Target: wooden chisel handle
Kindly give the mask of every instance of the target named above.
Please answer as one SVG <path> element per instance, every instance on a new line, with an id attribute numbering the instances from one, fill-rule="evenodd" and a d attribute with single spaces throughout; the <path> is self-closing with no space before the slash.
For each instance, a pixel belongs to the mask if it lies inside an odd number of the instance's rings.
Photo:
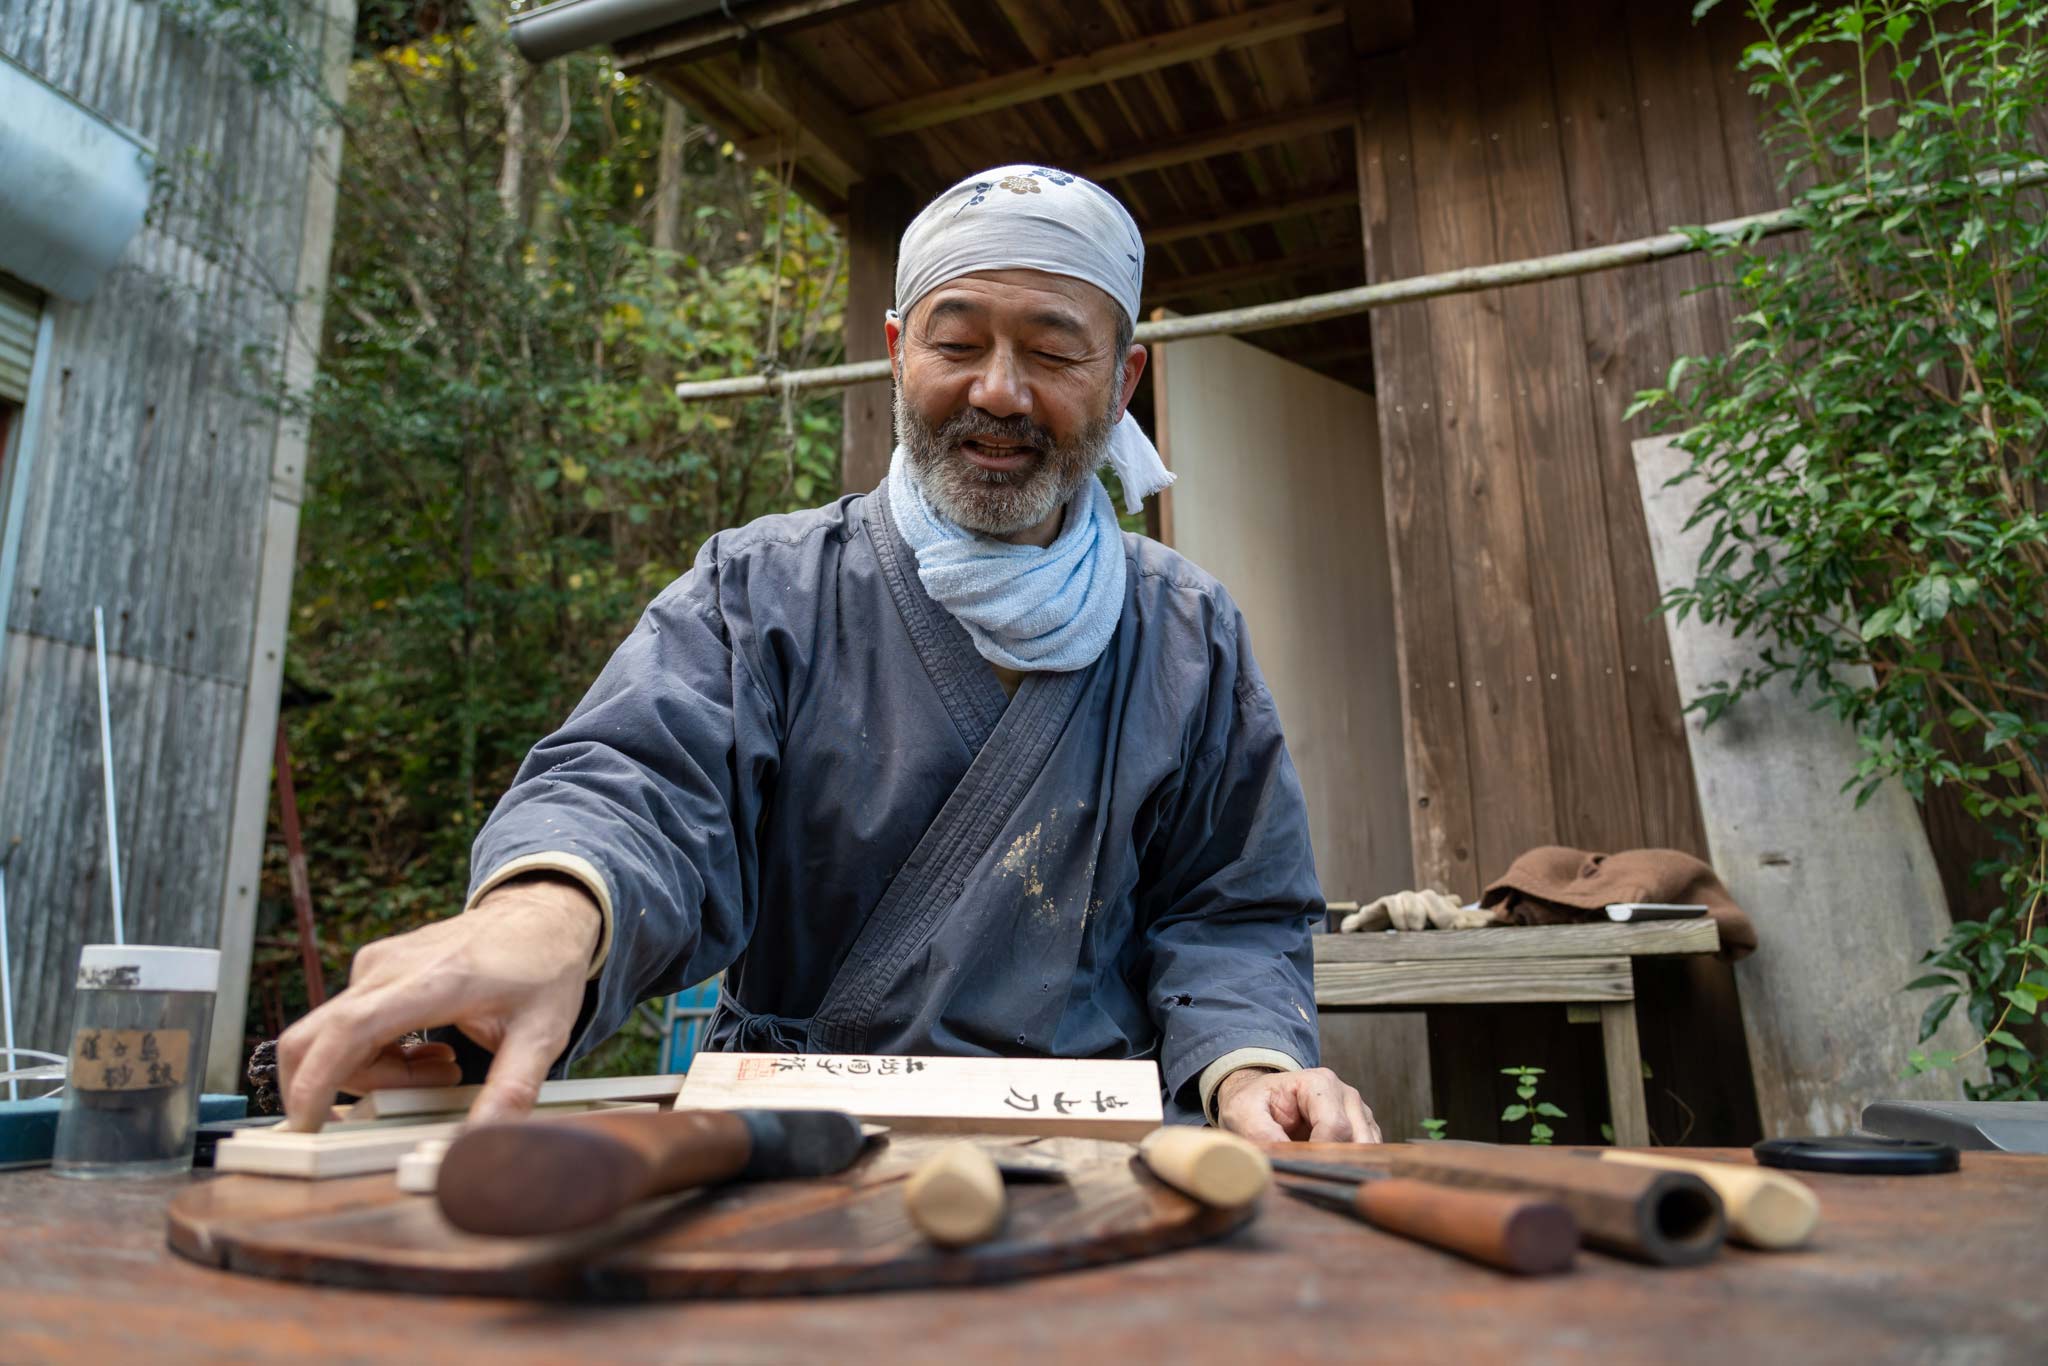
<path id="1" fill-rule="evenodd" d="M 746 1169 L 754 1146 L 746 1120 L 736 1111 L 623 1111 L 584 1114 L 572 1118 L 491 1123 L 466 1129 L 451 1143 L 440 1168 L 435 1194 L 442 1212 L 453 1226 L 471 1233 L 511 1236 L 560 1233 L 595 1225 L 652 1196 L 728 1179 Z"/>
<path id="2" fill-rule="evenodd" d="M 1579 1230 L 1571 1213 L 1559 1203 L 1511 1194 L 1470 1190 L 1399 1178 L 1363 1182 L 1358 1188 L 1353 1205 L 1361 1218 L 1383 1230 L 1451 1251 L 1487 1266 L 1520 1274 L 1548 1274 L 1570 1268 L 1579 1243 Z"/>
<path id="3" fill-rule="evenodd" d="M 1782 1173 L 1742 1165 L 1692 1160 L 1645 1152 L 1605 1149 L 1598 1152 L 1601 1160 L 1691 1173 L 1699 1177 L 1720 1197 L 1727 1216 L 1730 1236 L 1759 1249 L 1778 1250 L 1798 1247 L 1810 1237 L 1819 1220 L 1819 1202 L 1810 1187 Z"/>
<path id="4" fill-rule="evenodd" d="M 1249 1141 L 1219 1130 L 1187 1125 L 1167 1125 L 1155 1130 L 1139 1144 L 1139 1154 L 1148 1169 L 1165 1183 L 1206 1204 L 1230 1209 L 1253 1201 L 1272 1184 L 1272 1167 L 1266 1155 Z"/>
<path id="5" fill-rule="evenodd" d="M 1002 1176 L 993 1158 L 977 1144 L 965 1141 L 947 1145 L 917 1168 L 906 1185 L 904 1195 L 907 1212 L 913 1223 L 933 1242 L 949 1248 L 981 1242 L 995 1233 L 1004 1219 L 1006 1199 Z"/>

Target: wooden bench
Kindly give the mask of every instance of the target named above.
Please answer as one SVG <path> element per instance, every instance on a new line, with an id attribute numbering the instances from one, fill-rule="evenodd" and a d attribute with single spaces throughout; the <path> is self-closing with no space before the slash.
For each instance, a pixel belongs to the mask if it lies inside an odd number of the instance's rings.
<path id="1" fill-rule="evenodd" d="M 1646 1147 L 1649 1137 L 1631 966 L 1637 956 L 1717 952 L 1720 944 L 1713 921 L 1701 920 L 1315 935 L 1316 1002 L 1320 1011 L 1409 1010 L 1425 1006 L 1554 1003 L 1598 1012 L 1615 1144 Z"/>

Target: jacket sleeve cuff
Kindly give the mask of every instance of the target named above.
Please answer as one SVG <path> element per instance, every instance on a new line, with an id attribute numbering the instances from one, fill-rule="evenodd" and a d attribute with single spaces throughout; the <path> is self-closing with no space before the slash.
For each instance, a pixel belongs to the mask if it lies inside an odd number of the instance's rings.
<path id="1" fill-rule="evenodd" d="M 1203 1115 L 1211 1126 L 1217 1123 L 1215 1097 L 1223 1081 L 1234 1072 L 1250 1068 L 1275 1071 L 1302 1071 L 1301 1063 L 1292 1056 L 1279 1050 L 1261 1047 L 1241 1047 L 1227 1052 L 1208 1065 L 1200 1075 L 1197 1083 Z"/>
<path id="2" fill-rule="evenodd" d="M 551 873 L 569 878 L 581 884 L 597 903 L 601 914 L 600 936 L 585 980 L 594 980 L 599 977 L 612 943 L 614 923 L 613 903 L 606 881 L 595 865 L 578 855 L 551 851 L 527 854 L 500 865 L 478 883 L 463 909 L 472 910 L 486 894 L 514 877 L 535 873 Z"/>

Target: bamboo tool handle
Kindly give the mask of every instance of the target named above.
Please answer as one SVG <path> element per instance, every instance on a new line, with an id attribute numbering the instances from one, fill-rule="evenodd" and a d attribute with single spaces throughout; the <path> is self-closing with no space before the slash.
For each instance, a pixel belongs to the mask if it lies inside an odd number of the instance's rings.
<path id="1" fill-rule="evenodd" d="M 1359 1216 L 1378 1228 L 1463 1255 L 1482 1264 L 1518 1274 L 1546 1274 L 1570 1268 L 1580 1239 L 1577 1224 L 1563 1204 L 1512 1193 L 1461 1189 L 1402 1178 L 1389 1178 L 1361 1183 L 1353 1200 Z"/>
<path id="2" fill-rule="evenodd" d="M 1692 1173 L 1706 1183 L 1724 1203 L 1730 1237 L 1760 1249 L 1779 1250 L 1799 1247 L 1810 1237 L 1820 1218 L 1819 1202 L 1809 1186 L 1783 1173 L 1735 1164 L 1699 1161 L 1644 1152 L 1604 1149 L 1597 1154 L 1604 1161 Z"/>
<path id="3" fill-rule="evenodd" d="M 1397 1145 L 1384 1149 L 1394 1175 L 1441 1184 L 1518 1191 L 1554 1199 L 1572 1212 L 1586 1242 L 1603 1250 L 1662 1265 L 1695 1265 L 1711 1259 L 1720 1248 L 1726 1228 L 1721 1202 L 1708 1185 L 1693 1173 L 1588 1161 L 1563 1153 L 1547 1153 L 1487 1144 L 1429 1143 Z"/>
<path id="4" fill-rule="evenodd" d="M 1146 1167 L 1165 1183 L 1206 1204 L 1227 1208 L 1242 1206 L 1254 1200 L 1272 1184 L 1272 1166 L 1264 1153 L 1244 1139 L 1218 1130 L 1184 1125 L 1167 1125 L 1156 1130 L 1141 1141 L 1138 1152 Z"/>
<path id="5" fill-rule="evenodd" d="M 486 1124 L 462 1131 L 443 1156 L 435 1191 L 441 1211 L 452 1225 L 467 1232 L 506 1236 L 560 1233 L 597 1224 L 651 1196 L 727 1179 L 742 1172 L 753 1153 L 749 1126 L 739 1113 L 714 1111 L 621 1111 L 562 1118 Z"/>
<path id="6" fill-rule="evenodd" d="M 960 1142 L 947 1145 L 918 1168 L 905 1187 L 905 1205 L 912 1222 L 932 1241 L 946 1247 L 963 1246 L 988 1239 L 1001 1225 L 1005 1212 L 1005 1194 L 1001 1172 L 990 1155 L 974 1142 Z"/>

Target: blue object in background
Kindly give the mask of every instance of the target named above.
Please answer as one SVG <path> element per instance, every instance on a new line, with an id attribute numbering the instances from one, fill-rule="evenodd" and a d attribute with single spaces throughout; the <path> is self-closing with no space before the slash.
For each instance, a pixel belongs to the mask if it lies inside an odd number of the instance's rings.
<path id="1" fill-rule="evenodd" d="M 659 1065 L 660 1073 L 669 1074 L 686 1072 L 717 1003 L 720 979 L 714 978 L 668 997 L 665 1010 L 665 1026 Z"/>
<path id="2" fill-rule="evenodd" d="M 61 1103 L 61 1097 L 46 1097 L 28 1100 L 0 1101 L 0 1169 L 48 1164 L 51 1160 Z M 199 1122 L 204 1123 L 243 1118 L 247 1115 L 248 1097 L 238 1094 L 207 1094 L 201 1096 Z"/>

